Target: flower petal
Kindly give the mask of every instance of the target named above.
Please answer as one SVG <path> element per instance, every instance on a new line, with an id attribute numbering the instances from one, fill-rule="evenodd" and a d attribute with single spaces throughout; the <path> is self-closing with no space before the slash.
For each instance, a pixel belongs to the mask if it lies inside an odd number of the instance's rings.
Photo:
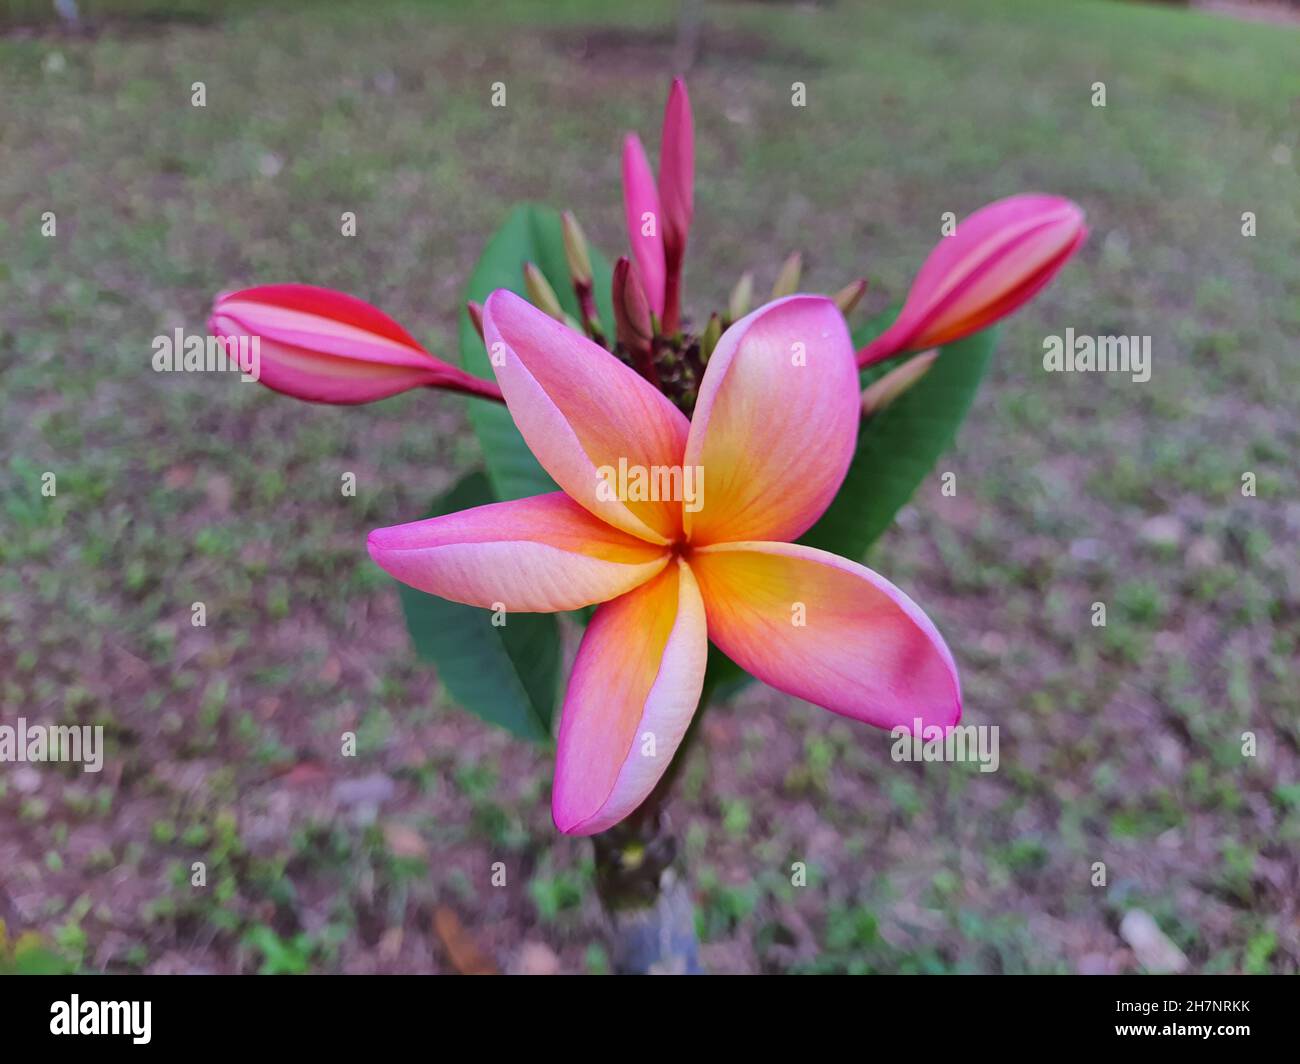
<path id="1" fill-rule="evenodd" d="M 605 830 L 638 808 L 665 771 L 685 733 L 699 701 L 707 656 L 707 639 L 703 606 L 691 569 L 680 560 L 649 583 L 597 609 L 584 635 L 569 683 L 561 721 L 552 805 L 555 825 L 566 834 L 589 835 Z"/>
<path id="2" fill-rule="evenodd" d="M 660 200 L 654 176 L 639 138 L 634 134 L 628 134 L 624 141 L 622 164 L 625 218 L 630 246 L 653 311 L 658 317 L 663 315 L 666 268 Z"/>
<path id="3" fill-rule="evenodd" d="M 601 347 L 554 320 L 507 290 L 496 290 L 484 305 L 484 339 L 507 405 L 528 446 L 557 484 L 586 509 L 618 528 L 655 543 L 669 543 L 680 535 L 680 500 L 621 500 L 608 490 L 599 470 L 639 467 L 679 468 L 689 425 L 683 414 L 648 382 Z"/>
<path id="4" fill-rule="evenodd" d="M 402 326 L 375 307 L 345 293 L 309 285 L 287 284 L 255 287 L 218 296 L 209 321 L 209 332 L 227 341 L 244 336 L 259 338 L 259 380 L 270 388 L 305 400 L 345 404 L 362 403 L 381 399 L 415 387 L 430 385 L 500 399 L 499 390 L 492 382 L 480 379 L 429 355 Z"/>
<path id="5" fill-rule="evenodd" d="M 832 301 L 821 296 L 795 295 L 771 302 L 732 325 L 723 335 L 708 362 L 691 423 L 684 464 L 702 469 L 704 507 L 682 515 L 692 542 L 700 544 L 732 540 L 787 540 L 796 538 L 816 521 L 836 494 L 852 459 L 859 421 L 859 388 L 852 343 L 844 319 Z"/>
<path id="6" fill-rule="evenodd" d="M 840 714 L 884 728 L 911 727 L 917 717 L 926 725 L 953 726 L 961 716 L 960 686 L 953 658 L 933 623 L 904 593 L 870 569 L 824 551 L 795 544 L 750 542 L 720 544 L 691 552 L 690 563 L 704 598 L 710 638 L 736 663 L 771 686 Z"/>
<path id="7" fill-rule="evenodd" d="M 562 492 L 486 505 L 439 517 L 371 531 L 367 544 L 372 559 L 392 576 L 416 589 L 464 604 L 520 612 L 549 612 L 575 609 L 619 596 L 654 577 L 667 563 L 670 553 L 615 529 L 592 515 Z"/>

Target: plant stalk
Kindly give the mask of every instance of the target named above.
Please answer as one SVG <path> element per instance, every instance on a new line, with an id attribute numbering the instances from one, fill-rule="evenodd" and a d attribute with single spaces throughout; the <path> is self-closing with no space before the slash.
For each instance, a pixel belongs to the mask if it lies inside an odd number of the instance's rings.
<path id="1" fill-rule="evenodd" d="M 617 974 L 703 974 L 695 928 L 694 907 L 689 886 L 677 867 L 678 844 L 664 801 L 674 785 L 704 709 L 703 699 L 673 760 L 650 795 L 634 813 L 610 829 L 594 837 L 597 892 L 611 925 L 612 966 Z"/>

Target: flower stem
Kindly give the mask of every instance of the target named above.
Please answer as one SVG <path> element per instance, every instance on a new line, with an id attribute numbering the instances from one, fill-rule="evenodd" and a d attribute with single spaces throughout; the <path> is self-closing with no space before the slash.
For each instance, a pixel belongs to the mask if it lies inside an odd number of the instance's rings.
<path id="1" fill-rule="evenodd" d="M 704 708 L 702 701 L 676 755 L 653 791 L 634 813 L 607 831 L 593 837 L 596 871 L 596 889 L 611 925 L 612 963 L 617 974 L 701 974 L 694 920 L 694 906 L 687 883 L 676 866 L 679 845 L 663 803 L 675 783 Z"/>

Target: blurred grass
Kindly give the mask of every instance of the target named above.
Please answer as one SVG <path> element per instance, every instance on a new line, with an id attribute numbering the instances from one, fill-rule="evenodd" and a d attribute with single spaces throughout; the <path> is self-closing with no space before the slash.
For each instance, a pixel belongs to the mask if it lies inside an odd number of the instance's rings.
<path id="1" fill-rule="evenodd" d="M 59 0 L 3 0 L 0 4 L 0 28 L 35 30 L 73 25 L 100 27 L 110 23 L 115 25 L 144 24 L 207 23 L 243 11 L 255 11 L 264 4 L 264 0 Z"/>
<path id="2" fill-rule="evenodd" d="M 0 773 L 0 918 L 44 932 L 80 966 L 136 970 L 421 970 L 444 963 L 426 914 L 448 901 L 504 960 L 539 939 L 574 970 L 602 968 L 588 849 L 554 835 L 548 816 L 549 755 L 513 744 L 449 707 L 407 648 L 393 589 L 361 549 L 368 528 L 413 518 L 477 460 L 458 398 L 418 394 L 355 410 L 307 407 L 231 381 L 150 372 L 150 340 L 177 327 L 201 330 L 212 294 L 241 284 L 297 279 L 342 288 L 381 305 L 439 352 L 452 350 L 459 294 L 486 236 L 518 198 L 577 207 L 589 234 L 609 252 L 621 247 L 617 144 L 628 127 L 654 145 L 673 54 L 673 6 L 568 3 L 232 5 L 212 23 L 107 21 L 100 34 L 0 37 L 6 179 L 0 185 L 0 426 L 0 701 L 4 715 L 104 724 L 112 753 L 104 775 Z M 961 664 L 970 722 L 1002 727 L 1002 770 L 993 774 L 891 763 L 887 738 L 761 690 L 709 716 L 676 805 L 711 965 L 738 970 L 1125 970 L 1135 963 L 1116 933 L 1124 910 L 1145 906 L 1201 970 L 1296 971 L 1300 611 L 1296 464 L 1300 315 L 1296 31 L 1141 5 L 999 2 L 965 6 L 893 1 L 870 5 L 709 4 L 691 87 L 699 132 L 697 214 L 688 269 L 690 308 L 707 314 L 747 267 L 769 285 L 788 249 L 805 251 L 809 286 L 828 291 L 865 272 L 870 310 L 898 297 L 937 236 L 940 217 L 1016 191 L 1053 190 L 1085 205 L 1093 234 L 1081 257 L 1005 331 L 993 373 L 952 456 L 957 498 L 924 487 L 872 561 L 935 616 Z M 1041 339 L 1064 330 L 1153 335 L 1152 381 L 1044 375 Z M 338 781 L 389 781 L 374 816 Z M 357 763 L 339 761 L 339 734 L 358 733 Z M 207 888 L 189 885 L 193 860 L 208 862 Z M 1107 862 L 1109 886 L 1089 886 L 1092 862 Z M 357 212 L 357 237 L 340 237 L 341 212 Z M 809 887 L 791 886 L 792 862 L 809 864 Z M 507 83 L 508 107 L 487 106 L 496 80 Z M 807 84 L 808 108 L 790 107 L 792 82 Z M 208 628 L 190 627 L 192 602 L 207 604 Z M 1107 628 L 1088 623 L 1094 601 L 1108 603 Z M 1244 210 L 1257 212 L 1259 236 L 1240 235 Z M 43 211 L 57 213 L 58 236 L 40 236 Z M 58 496 L 39 495 L 43 472 L 57 473 Z M 1240 495 L 1242 472 L 1257 474 L 1258 497 Z M 1257 735 L 1259 756 L 1241 757 L 1242 732 Z M 502 889 L 487 886 L 494 861 L 510 872 Z M 191 83 L 202 80 L 208 107 L 190 107 Z M 1089 104 L 1097 80 L 1108 85 L 1105 109 Z"/>

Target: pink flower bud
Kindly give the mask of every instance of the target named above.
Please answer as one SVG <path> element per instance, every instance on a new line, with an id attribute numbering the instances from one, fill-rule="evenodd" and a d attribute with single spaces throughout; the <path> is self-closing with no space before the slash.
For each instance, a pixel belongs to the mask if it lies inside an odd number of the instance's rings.
<path id="1" fill-rule="evenodd" d="M 272 389 L 304 400 L 341 404 L 372 402 L 420 386 L 440 387 L 499 400 L 502 396 L 496 384 L 473 376 L 430 355 L 402 326 L 373 306 L 344 293 L 312 285 L 286 284 L 255 287 L 219 295 L 208 323 L 209 332 L 224 340 L 245 336 L 258 339 L 260 381 Z"/>
<path id="2" fill-rule="evenodd" d="M 663 214 L 663 232 L 666 274 L 663 320 L 665 333 L 673 333 L 679 328 L 682 286 L 682 271 L 689 231 L 693 216 L 694 170 L 694 133 L 692 112 L 684 81 L 677 77 L 673 82 L 664 115 L 658 188 Z"/>
<path id="3" fill-rule="evenodd" d="M 644 150 L 636 134 L 628 134 L 625 140 L 622 159 L 625 217 L 630 245 L 651 310 L 661 317 L 664 305 L 665 265 L 661 208 L 654 177 Z"/>
<path id="4" fill-rule="evenodd" d="M 1068 199 L 1043 195 L 1017 195 L 989 204 L 958 224 L 955 234 L 941 239 L 919 271 L 898 319 L 881 335 L 857 353 L 860 367 L 903 353 L 942 346 L 980 330 L 1015 311 L 1041 290 L 1081 245 L 1087 234 L 1083 211 Z"/>

